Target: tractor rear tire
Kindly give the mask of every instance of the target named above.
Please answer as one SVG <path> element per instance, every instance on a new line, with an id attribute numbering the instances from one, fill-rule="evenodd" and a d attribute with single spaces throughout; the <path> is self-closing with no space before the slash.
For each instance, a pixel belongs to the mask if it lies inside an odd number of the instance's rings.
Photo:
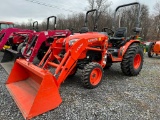
<path id="1" fill-rule="evenodd" d="M 123 73 L 128 76 L 134 76 L 138 75 L 142 68 L 143 64 L 143 52 L 142 48 L 138 45 L 137 44 L 134 44 L 130 45 L 128 49 L 125 54 L 124 53 L 123 59 L 121 63 L 121 68 Z"/>
<path id="2" fill-rule="evenodd" d="M 103 70 L 102 66 L 98 63 L 94 62 L 90 62 L 92 63 L 86 64 L 86 65 L 82 71 L 82 83 L 85 88 L 91 89 L 95 88 L 101 83 L 103 76 Z"/>
<path id="3" fill-rule="evenodd" d="M 149 58 L 153 57 L 153 53 L 154 54 L 152 51 L 154 43 L 152 42 L 151 42 L 148 47 L 148 57 L 151 57 Z"/>

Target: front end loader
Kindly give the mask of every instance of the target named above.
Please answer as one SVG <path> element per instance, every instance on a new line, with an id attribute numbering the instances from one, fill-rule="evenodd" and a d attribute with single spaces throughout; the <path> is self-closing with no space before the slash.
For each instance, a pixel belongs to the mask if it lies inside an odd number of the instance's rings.
<path id="1" fill-rule="evenodd" d="M 61 84 L 65 81 L 67 77 L 72 76 L 76 73 L 77 69 L 81 69 L 82 73 L 81 79 L 82 85 L 86 88 L 92 89 L 98 86 L 101 82 L 103 78 L 103 69 L 109 64 L 108 57 L 113 57 L 109 48 L 111 43 L 108 41 L 111 39 L 106 32 L 97 32 L 97 27 L 95 24 L 93 32 L 89 32 L 87 25 L 87 17 L 89 12 L 96 12 L 96 20 L 97 18 L 97 10 L 91 10 L 86 12 L 85 26 L 81 30 L 80 34 L 77 34 L 63 38 L 58 39 L 52 43 L 48 50 L 41 61 L 38 66 L 35 65 L 21 58 L 17 59 L 8 78 L 6 82 L 6 86 L 23 115 L 25 119 L 30 119 L 36 116 L 48 111 L 54 109 L 60 105 L 62 101 L 59 91 Z M 133 62 L 135 58 L 139 60 L 136 60 L 143 62 L 143 56 L 141 56 L 141 52 L 139 53 L 140 50 L 138 46 L 139 44 L 136 39 L 132 38 L 130 43 L 128 42 L 124 45 L 123 49 L 121 48 L 119 54 L 124 57 L 114 58 L 114 62 L 120 62 L 125 63 L 127 72 L 131 73 L 130 75 L 137 75 L 141 69 L 142 66 L 137 62 Z M 135 65 L 138 72 L 134 74 L 128 71 L 128 66 L 133 66 L 134 64 L 138 64 Z M 131 53 L 132 55 L 126 57 L 126 53 L 129 54 Z M 124 60 L 128 60 L 129 58 L 129 62 Z M 53 68 L 55 68 L 53 72 Z"/>
<path id="2" fill-rule="evenodd" d="M 83 69 L 82 77 L 82 81 L 83 85 L 87 88 L 93 88 L 97 87 L 100 83 L 103 77 L 103 68 L 106 63 L 107 42 L 108 38 L 106 35 L 100 33 L 92 33 L 88 33 L 75 35 L 67 39 L 80 39 L 72 45 L 62 57 L 60 54 L 65 49 L 63 46 L 63 42 L 60 42 L 63 38 L 53 42 L 52 46 L 48 50 L 38 67 L 29 62 L 24 59 L 17 59 L 14 65 L 7 81 L 6 86 L 22 113 L 25 119 L 29 119 L 45 112 L 53 109 L 57 107 L 61 104 L 62 100 L 60 96 L 59 90 L 60 86 L 65 80 L 69 76 L 75 73 L 77 68 Z M 52 73 L 48 68 L 52 68 L 51 67 L 55 68 L 55 72 Z"/>
<path id="3" fill-rule="evenodd" d="M 77 68 L 83 69 L 82 78 L 82 82 L 85 88 L 93 88 L 97 87 L 100 83 L 103 77 L 103 68 L 106 63 L 107 44 L 108 36 L 105 32 L 97 33 L 99 32 L 87 32 L 89 33 L 78 34 L 71 36 L 66 37 L 68 38 L 61 38 L 55 41 L 54 41 L 41 61 L 38 66 L 36 66 L 29 62 L 24 59 L 20 58 L 15 61 L 14 65 L 6 83 L 6 86 L 22 113 L 25 119 L 29 119 L 57 107 L 61 104 L 62 100 L 60 96 L 59 91 L 60 85 L 64 82 L 67 77 L 72 75 L 76 72 Z M 54 72 L 48 68 L 55 68 Z M 66 46 L 63 46 L 65 42 Z M 69 45 L 71 47 L 66 47 Z"/>
<path id="4" fill-rule="evenodd" d="M 0 50 L 4 50 L 8 48 L 11 48 L 10 44 L 14 44 L 14 41 L 13 40 L 9 41 L 8 40 L 13 37 L 9 37 L 13 34 L 15 33 L 13 32 L 35 32 L 31 30 L 24 30 L 17 28 L 6 28 L 8 29 L 3 29 L 0 33 Z"/>
<path id="5" fill-rule="evenodd" d="M 32 34 L 35 33 L 35 30 L 38 30 L 38 22 L 36 21 L 34 22 L 33 23 L 33 30 L 26 29 L 12 28 L 3 29 L 0 34 L 0 50 L 4 52 L 4 55 L 2 60 L 0 61 L 3 62 L 7 62 L 12 60 L 16 57 L 18 46 L 25 41 L 26 38 L 28 33 Z M 20 33 L 22 34 L 17 34 Z"/>

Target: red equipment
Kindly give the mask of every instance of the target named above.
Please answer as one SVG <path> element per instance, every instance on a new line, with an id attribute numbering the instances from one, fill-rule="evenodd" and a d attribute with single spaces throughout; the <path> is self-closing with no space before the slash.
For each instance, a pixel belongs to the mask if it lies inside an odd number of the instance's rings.
<path id="1" fill-rule="evenodd" d="M 35 33 L 35 30 L 38 30 L 38 22 L 36 21 L 34 22 L 33 23 L 33 30 L 26 29 L 12 28 L 3 29 L 0 34 L 0 50 L 4 51 L 4 55 L 2 61 L 0 62 L 6 62 L 12 60 L 14 58 L 14 54 L 11 54 L 11 52 L 18 53 L 16 52 L 18 47 L 21 43 L 23 43 L 26 38 L 26 35 L 30 33 L 31 34 Z M 20 34 L 17 33 L 22 33 Z M 35 25 L 36 23 L 36 27 Z"/>
<path id="2" fill-rule="evenodd" d="M 19 31 L 24 32 L 34 32 L 31 30 L 24 30 L 16 28 L 10 28 L 6 29 L 3 29 L 0 33 L 0 50 L 2 50 L 5 44 L 7 48 L 7 45 L 10 46 L 9 44 L 14 44 L 16 47 L 17 45 L 16 44 L 18 44 L 20 42 L 18 37 L 18 39 L 15 39 L 15 41 L 11 40 L 12 38 L 13 37 L 9 37 L 13 34 L 14 36 L 14 32 L 21 32 Z M 7 41 L 10 40 L 12 41 Z"/>
<path id="3" fill-rule="evenodd" d="M 45 54 L 52 42 L 57 39 L 66 37 L 70 35 L 71 35 L 71 31 L 67 30 L 56 30 L 56 18 L 55 16 L 51 16 L 47 18 L 47 27 L 46 31 L 36 32 L 38 33 L 33 34 L 31 39 L 33 40 L 31 40 L 26 42 L 26 41 L 19 46 L 21 46 L 21 50 L 20 50 L 22 54 L 22 56 L 28 60 L 29 62 L 33 62 L 34 58 L 37 56 L 38 59 L 41 60 Z M 48 30 L 49 28 L 49 22 L 51 18 L 54 18 L 54 30 Z"/>

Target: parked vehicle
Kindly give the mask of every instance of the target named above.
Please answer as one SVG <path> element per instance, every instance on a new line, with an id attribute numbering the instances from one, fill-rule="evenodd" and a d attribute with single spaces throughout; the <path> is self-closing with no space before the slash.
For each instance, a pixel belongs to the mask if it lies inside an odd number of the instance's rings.
<path id="1" fill-rule="evenodd" d="M 41 61 L 38 66 L 35 65 L 21 58 L 17 59 L 6 83 L 6 86 L 15 101 L 22 113 L 25 119 L 31 119 L 31 118 L 48 111 L 57 107 L 61 104 L 62 100 L 59 93 L 60 85 L 65 81 L 67 77 L 72 76 L 77 72 L 77 68 L 82 70 L 82 76 L 81 80 L 84 87 L 91 89 L 97 87 L 101 82 L 103 78 L 103 68 L 108 67 L 113 63 L 120 62 L 122 71 L 125 75 L 132 76 L 138 75 L 142 68 L 143 62 L 143 52 L 141 47 L 140 42 L 137 38 L 141 29 L 139 27 L 139 19 L 137 20 L 137 24 L 135 29 L 136 35 L 129 37 L 125 36 L 126 28 L 118 28 L 115 32 L 114 38 L 109 38 L 107 32 L 97 32 L 97 26 L 94 26 L 93 32 L 89 31 L 87 24 L 88 20 L 87 17 L 90 12 L 96 12 L 95 18 L 97 22 L 97 12 L 99 12 L 95 9 L 86 12 L 85 26 L 81 28 L 81 34 L 77 34 L 56 40 L 54 40 L 52 44 Z M 115 16 L 118 9 L 122 7 L 133 5 L 138 5 L 138 11 L 140 11 L 140 5 L 137 1 L 133 3 L 127 4 L 116 7 Z M 53 68 L 52 67 L 56 70 L 51 72 L 49 68 Z"/>
<path id="2" fill-rule="evenodd" d="M 16 53 L 18 52 L 16 52 L 19 45 L 25 41 L 26 37 L 26 35 L 30 33 L 31 34 L 35 33 L 36 31 L 34 30 L 37 30 L 38 24 L 38 22 L 36 21 L 34 22 L 33 23 L 33 28 L 31 30 L 27 29 L 11 28 L 9 28 L 1 30 L 0 35 L 0 50 L 4 52 L 4 55 L 1 61 L 2 62 L 7 62 L 13 59 L 14 57 L 15 52 Z M 22 34 L 17 34 L 17 32 L 20 33 Z M 10 54 L 13 53 L 14 53 L 14 54 Z M 36 23 L 36 27 L 35 25 Z"/>
<path id="3" fill-rule="evenodd" d="M 148 48 L 148 57 L 150 57 L 150 58 L 154 56 L 152 55 L 156 55 L 156 56 L 160 55 L 160 41 L 155 41 L 157 42 L 150 42 Z"/>

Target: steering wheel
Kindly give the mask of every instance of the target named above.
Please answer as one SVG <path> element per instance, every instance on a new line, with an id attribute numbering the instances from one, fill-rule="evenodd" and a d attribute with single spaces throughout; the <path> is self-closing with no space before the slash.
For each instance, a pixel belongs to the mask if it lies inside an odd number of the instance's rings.
<path id="1" fill-rule="evenodd" d="M 108 32 L 106 33 L 110 36 L 113 36 L 114 35 L 114 31 L 112 29 L 105 27 L 102 29 L 102 32 Z"/>

